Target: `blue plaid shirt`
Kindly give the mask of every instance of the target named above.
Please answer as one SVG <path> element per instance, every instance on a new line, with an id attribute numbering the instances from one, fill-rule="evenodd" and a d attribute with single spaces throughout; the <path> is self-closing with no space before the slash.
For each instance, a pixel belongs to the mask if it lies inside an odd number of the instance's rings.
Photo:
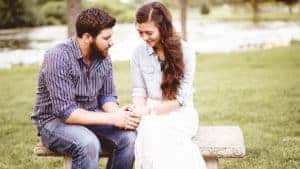
<path id="1" fill-rule="evenodd" d="M 58 118 L 63 121 L 67 119 L 74 110 L 78 108 L 82 108 L 87 110 L 94 111 L 98 110 L 106 102 L 117 102 L 117 98 L 113 80 L 112 63 L 110 58 L 108 57 L 104 59 L 95 56 L 89 69 L 83 61 L 83 56 L 75 37 L 74 37 L 67 40 L 66 42 L 55 47 L 46 52 L 43 62 L 40 69 L 37 87 L 36 100 L 33 113 L 31 117 L 34 123 L 37 127 L 39 129 L 48 122 L 54 119 Z"/>

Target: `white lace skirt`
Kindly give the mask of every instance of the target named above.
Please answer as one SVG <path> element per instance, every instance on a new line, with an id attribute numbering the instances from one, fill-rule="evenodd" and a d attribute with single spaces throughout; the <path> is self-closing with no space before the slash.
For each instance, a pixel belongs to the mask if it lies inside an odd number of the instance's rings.
<path id="1" fill-rule="evenodd" d="M 143 117 L 137 130 L 138 133 L 135 145 L 135 169 L 206 169 L 205 163 L 201 155 L 197 146 L 193 143 L 191 139 L 195 134 L 197 130 L 198 126 L 198 115 L 194 108 L 190 107 L 183 107 L 164 115 L 151 115 Z"/>

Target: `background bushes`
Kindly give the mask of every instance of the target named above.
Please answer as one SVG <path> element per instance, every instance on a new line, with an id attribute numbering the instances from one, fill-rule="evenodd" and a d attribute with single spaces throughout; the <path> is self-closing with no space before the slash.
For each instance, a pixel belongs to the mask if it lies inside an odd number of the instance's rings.
<path id="1" fill-rule="evenodd" d="M 88 1 L 83 1 L 83 8 L 97 7 L 103 9 L 111 14 L 115 17 L 116 17 L 118 23 L 131 22 L 133 22 L 135 11 L 136 6 L 135 5 L 122 3 L 117 0 L 112 0 L 108 1 L 100 1 L 92 2 L 92 3 Z"/>
<path id="2" fill-rule="evenodd" d="M 27 27 L 37 26 L 44 25 L 55 25 L 66 24 L 67 6 L 67 0 L 13 0 L 0 0 L 0 16 L 1 20 L 0 25 L 0 29 L 6 28 Z M 81 0 L 82 9 L 93 7 L 98 7 L 103 9 L 110 13 L 117 18 L 118 23 L 128 22 L 132 22 L 134 17 L 135 7 L 134 3 L 128 4 L 122 3 L 118 0 L 102 1 L 93 1 Z"/>
<path id="3" fill-rule="evenodd" d="M 9 0 L 0 0 L 0 16 L 1 20 L 0 24 L 0 28 L 22 27 L 27 26 L 34 26 L 38 24 L 37 21 L 36 15 L 35 15 L 34 11 L 37 11 L 34 8 L 34 0 L 25 0 L 27 1 L 21 0 L 13 0 L 15 1 Z"/>
<path id="4" fill-rule="evenodd" d="M 48 2 L 43 5 L 42 5 L 40 13 L 42 17 L 41 19 L 44 19 L 41 21 L 43 24 L 50 25 L 65 24 L 66 22 L 66 16 L 67 6 L 66 2 L 62 1 L 51 1 L 49 2 Z"/>

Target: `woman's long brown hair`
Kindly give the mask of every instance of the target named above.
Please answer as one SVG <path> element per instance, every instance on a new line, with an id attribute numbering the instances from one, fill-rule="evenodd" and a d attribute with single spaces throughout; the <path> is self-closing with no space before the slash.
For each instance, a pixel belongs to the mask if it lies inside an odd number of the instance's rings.
<path id="1" fill-rule="evenodd" d="M 147 4 L 146 4 L 139 8 L 136 14 L 136 23 L 141 24 L 149 21 L 153 21 L 159 29 L 161 38 L 161 45 L 162 45 L 165 57 L 165 60 L 162 65 L 162 69 L 163 75 L 161 85 L 163 99 L 171 100 L 176 98 L 176 95 L 179 89 L 181 80 L 182 80 L 184 75 L 184 71 L 183 54 L 181 44 L 181 38 L 176 33 L 174 28 L 172 24 L 172 17 L 169 11 L 162 3 L 158 2 L 152 2 Z"/>

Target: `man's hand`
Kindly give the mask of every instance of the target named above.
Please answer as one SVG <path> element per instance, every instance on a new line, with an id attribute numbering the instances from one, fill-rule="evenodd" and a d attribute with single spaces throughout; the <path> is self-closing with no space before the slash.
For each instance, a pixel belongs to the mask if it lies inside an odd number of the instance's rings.
<path id="1" fill-rule="evenodd" d="M 130 111 L 130 107 L 131 109 L 132 104 L 127 104 L 129 105 L 122 106 L 121 109 L 125 111 Z"/>
<path id="2" fill-rule="evenodd" d="M 113 121 L 114 126 L 121 128 L 133 130 L 137 128 L 141 119 L 141 115 L 138 113 L 124 110 L 120 109 L 117 113 L 112 113 L 113 117 Z"/>

